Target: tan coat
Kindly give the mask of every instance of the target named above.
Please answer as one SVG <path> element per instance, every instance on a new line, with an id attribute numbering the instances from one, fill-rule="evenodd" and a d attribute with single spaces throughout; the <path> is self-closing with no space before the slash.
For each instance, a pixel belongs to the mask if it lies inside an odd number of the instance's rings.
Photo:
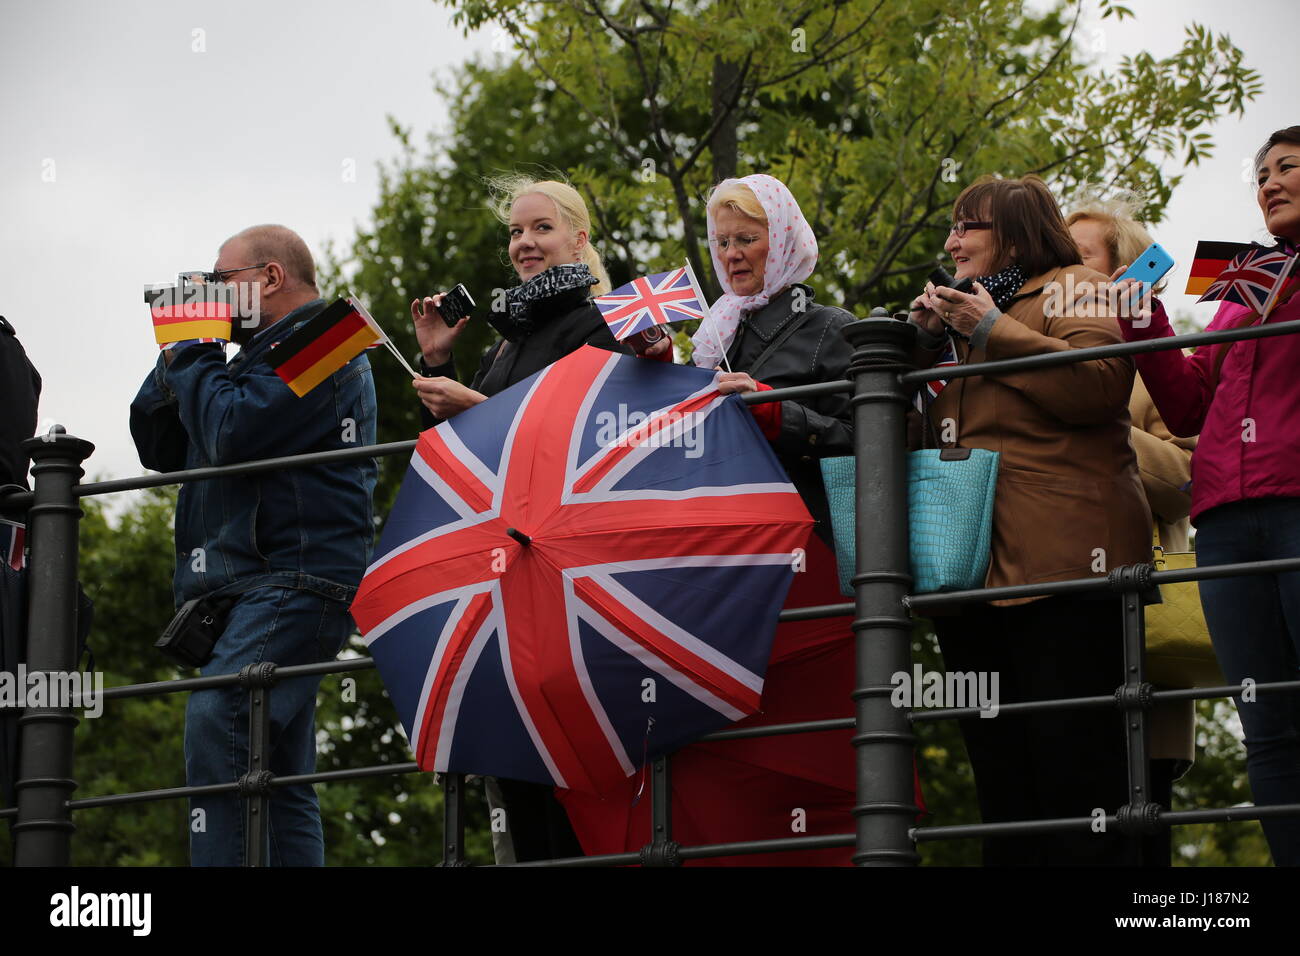
<path id="1" fill-rule="evenodd" d="M 1152 523 L 1130 438 L 1129 404 L 1135 369 L 1129 358 L 1119 357 L 1045 369 L 953 380 L 931 404 L 931 419 L 942 440 L 946 418 L 954 421 L 958 445 L 1001 452 L 994 512 L 991 561 L 984 586 L 995 587 L 1056 581 L 1100 575 L 1119 565 L 1150 561 Z M 967 343 L 958 342 L 959 360 L 974 362 L 1006 359 L 1121 342 L 1117 321 L 1093 295 L 1065 304 L 1061 290 L 1084 281 L 1097 282 L 1105 277 L 1079 264 L 1055 270 L 1029 280 L 994 324 L 985 347 L 967 354 Z M 1076 313 L 1091 310 L 1104 314 L 1083 318 Z M 1033 599 L 1021 599 L 997 604 L 1021 604 Z"/>
<path id="2" fill-rule="evenodd" d="M 1190 491 L 1185 490 L 1190 478 L 1190 461 L 1196 438 L 1175 438 L 1166 426 L 1139 375 L 1135 382 L 1129 406 L 1133 429 L 1131 438 L 1137 457 L 1142 485 L 1158 528 L 1161 545 L 1169 552 L 1186 552 L 1189 548 L 1189 515 L 1191 503 Z"/>
<path id="3" fill-rule="evenodd" d="M 1196 438 L 1175 438 L 1166 426 L 1140 377 L 1136 378 L 1129 407 L 1132 424 L 1131 439 L 1135 450 L 1144 491 L 1155 520 L 1161 544 L 1167 552 L 1186 552 L 1189 548 L 1189 515 L 1191 503 L 1190 491 L 1184 490 L 1190 480 L 1190 462 Z M 1194 701 L 1162 701 L 1152 709 L 1149 721 L 1150 755 L 1155 759 L 1177 759 L 1192 763 L 1195 754 L 1194 737 L 1195 716 Z"/>

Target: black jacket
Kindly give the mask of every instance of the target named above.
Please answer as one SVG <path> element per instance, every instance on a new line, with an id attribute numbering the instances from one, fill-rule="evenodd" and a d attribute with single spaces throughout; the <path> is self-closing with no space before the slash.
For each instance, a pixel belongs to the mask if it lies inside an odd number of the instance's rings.
<path id="1" fill-rule="evenodd" d="M 845 379 L 853 350 L 840 332 L 857 318 L 841 308 L 815 304 L 811 287 L 797 283 L 763 308 L 743 317 L 727 355 L 731 370 L 748 372 L 753 378 L 776 389 Z M 817 459 L 854 454 L 850 395 L 846 392 L 797 401 L 782 401 L 780 434 L 773 443 L 774 450 L 818 524 L 815 530 L 827 543 L 831 541 L 828 504 Z M 759 358 L 784 331 L 802 319 L 796 330 L 777 348 L 757 363 Z"/>
<path id="2" fill-rule="evenodd" d="M 29 460 L 19 447 L 21 441 L 33 437 L 37 424 L 37 405 L 41 387 L 41 377 L 31 364 L 11 325 L 0 315 L 0 484 L 18 484 L 28 488 L 27 475 Z"/>
<path id="3" fill-rule="evenodd" d="M 599 311 L 589 299 L 587 289 L 573 289 L 533 303 L 530 317 L 536 324 L 535 330 L 525 337 L 513 342 L 500 341 L 486 352 L 469 387 L 490 397 L 534 374 L 586 344 L 612 351 L 631 354 L 630 348 L 615 340 Z M 421 359 L 421 370 L 424 375 L 457 378 L 453 362 L 430 368 Z M 421 405 L 422 420 L 425 428 L 432 427 L 439 421 Z"/>

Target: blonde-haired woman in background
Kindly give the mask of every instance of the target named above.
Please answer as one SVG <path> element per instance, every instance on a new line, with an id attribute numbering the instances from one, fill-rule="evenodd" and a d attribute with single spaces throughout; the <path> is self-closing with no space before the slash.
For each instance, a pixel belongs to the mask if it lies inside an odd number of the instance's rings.
<path id="1" fill-rule="evenodd" d="M 1140 475 L 1162 547 L 1170 553 L 1189 550 L 1190 468 L 1195 438 L 1175 438 L 1167 428 L 1139 375 L 1135 379 L 1129 407 L 1132 424 L 1130 438 L 1137 457 Z M 1080 252 L 1083 264 L 1108 276 L 1134 262 L 1153 241 L 1146 228 L 1134 218 L 1135 202 L 1123 196 L 1106 199 L 1088 198 L 1065 219 Z M 1195 716 L 1194 701 L 1165 701 L 1153 708 L 1150 738 L 1152 800 L 1170 809 L 1173 783 L 1191 767 L 1195 754 L 1194 731 Z M 1170 866 L 1172 830 L 1164 829 L 1143 839 L 1143 866 Z M 1156 283 L 1152 294 L 1160 294 L 1166 283 Z"/>
<path id="2" fill-rule="evenodd" d="M 591 221 L 584 199 L 570 184 L 516 176 L 492 181 L 495 215 L 508 228 L 507 254 L 521 283 L 506 291 L 504 310 L 490 312 L 487 320 L 503 338 L 487 351 L 469 387 L 457 381 L 451 347 L 470 319 L 464 318 L 449 328 L 437 310 L 443 295 L 414 300 L 411 309 L 420 349 L 422 378 L 414 382 L 427 428 L 506 389 L 587 344 L 617 352 L 631 352 L 615 340 L 591 297 L 610 291 L 607 274 L 590 239 Z M 498 779 L 487 788 L 492 806 L 504 805 L 509 818 L 508 840 L 493 833 L 497 862 L 521 862 L 582 855 L 582 849 L 551 787 L 535 783 Z"/>
<path id="3" fill-rule="evenodd" d="M 610 291 L 609 279 L 591 239 L 591 220 L 585 201 L 573 187 L 563 182 L 516 176 L 492 181 L 495 214 L 508 229 L 508 256 L 521 283 L 506 291 L 504 310 L 490 312 L 487 320 L 503 338 L 487 351 L 469 387 L 456 380 L 451 348 L 468 321 L 468 317 L 449 328 L 437 311 L 442 295 L 413 300 L 411 310 L 422 357 L 421 378 L 413 383 L 426 412 L 426 425 L 447 419 L 535 373 L 587 343 L 610 351 L 631 352 L 615 339 L 590 298 Z"/>

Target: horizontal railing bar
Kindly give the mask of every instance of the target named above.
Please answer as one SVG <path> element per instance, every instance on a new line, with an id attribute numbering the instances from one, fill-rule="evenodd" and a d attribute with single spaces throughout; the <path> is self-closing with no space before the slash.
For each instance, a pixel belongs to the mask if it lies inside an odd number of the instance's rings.
<path id="1" fill-rule="evenodd" d="M 1076 709 L 1098 709 L 1117 706 L 1114 694 L 1094 696 L 998 704 L 998 716 L 1004 713 L 1023 714 L 1044 711 Z M 1151 692 L 1152 701 L 1221 698 L 1234 696 L 1246 690 L 1248 685 L 1228 685 L 1214 688 L 1162 690 Z M 908 713 L 909 720 L 916 722 L 934 721 L 978 716 L 983 711 L 979 707 L 914 709 Z M 1249 688 L 1260 693 L 1277 693 L 1300 691 L 1300 680 L 1251 684 Z"/>
<path id="2" fill-rule="evenodd" d="M 333 463 L 361 458 L 378 457 L 412 451 L 416 444 L 416 439 L 357 447 L 254 460 L 218 466 L 212 466 L 126 478 L 84 483 L 73 486 L 77 497 L 87 497 L 224 477 L 230 477 L 283 469 Z M 0 499 L 0 511 L 22 511 L 30 507 L 34 500 L 34 492 L 25 491 L 12 493 Z"/>
<path id="3" fill-rule="evenodd" d="M 780 612 L 777 620 L 782 623 L 820 619 L 828 617 L 848 616 L 854 614 L 855 606 L 851 603 L 811 606 L 787 609 Z"/>
<path id="4" fill-rule="evenodd" d="M 928 608 L 1024 597 L 1053 596 L 1059 594 L 1112 591 L 1109 578 L 1104 576 L 1055 582 L 910 595 L 904 598 L 904 603 L 913 610 L 923 611 Z M 1300 570 L 1300 557 L 1264 561 L 1217 565 L 1208 565 L 1182 570 L 1153 572 L 1150 576 L 1151 584 L 1155 586 L 1166 584 L 1258 574 L 1269 574 Z"/>
<path id="5" fill-rule="evenodd" d="M 66 801 L 70 810 L 84 810 L 98 807 L 157 801 L 229 792 L 239 789 L 237 781 L 220 784 L 166 788 L 158 790 L 96 796 Z M 273 777 L 269 785 L 273 787 L 280 787 L 421 772 L 417 763 L 405 763 L 326 771 L 309 774 Z M 17 811 L 17 807 L 0 810 L 0 819 L 16 815 Z"/>
<path id="6" fill-rule="evenodd" d="M 1192 347 L 1225 342 L 1269 337 L 1300 332 L 1300 320 L 1281 323 L 1193 333 L 1131 342 L 1023 356 L 1016 358 L 910 371 L 899 376 L 904 387 L 918 386 L 925 382 L 1050 368 L 1087 361 Z"/>
<path id="7" fill-rule="evenodd" d="M 231 792 L 239 790 L 237 781 L 228 783 L 198 786 L 186 786 L 123 794 L 114 794 L 90 797 L 67 801 L 68 808 L 75 811 L 99 807 L 158 801 Z"/>
<path id="8" fill-rule="evenodd" d="M 155 696 L 236 685 L 239 681 L 239 673 L 234 673 L 117 686 L 103 690 L 102 699 L 109 700 L 148 696 Z M 312 664 L 277 667 L 275 673 L 277 681 L 299 677 L 366 670 L 374 668 L 375 664 L 372 658 L 356 658 L 352 659 L 326 661 Z"/>
<path id="9" fill-rule="evenodd" d="M 833 381 L 744 393 L 739 397 L 747 404 L 759 404 L 804 398 L 811 398 L 853 391 L 853 384 L 846 380 L 833 380 Z"/>
<path id="10" fill-rule="evenodd" d="M 854 845 L 855 834 L 825 835 L 693 846 L 679 846 L 676 854 L 683 860 L 725 856 L 831 848 Z M 640 851 L 584 857 L 575 857 L 510 864 L 503 864 L 512 868 L 521 867 L 576 867 L 638 864 L 642 861 Z"/>
<path id="11" fill-rule="evenodd" d="M 279 787 L 372 777 L 398 775 L 423 772 L 417 763 L 405 762 L 400 764 L 374 765 L 368 767 L 316 772 L 308 774 L 277 776 L 270 781 L 270 787 Z"/>
<path id="12" fill-rule="evenodd" d="M 841 718 L 783 724 L 778 724 L 713 732 L 697 739 L 691 743 L 700 743 L 787 735 L 799 733 L 811 733 L 855 728 L 856 723 L 854 718 Z"/>
<path id="13" fill-rule="evenodd" d="M 945 826 L 915 827 L 908 832 L 916 843 L 924 842 L 1056 832 L 1092 828 L 1099 818 L 1089 816 L 1036 821 L 1022 821 L 985 824 L 968 824 Z M 1260 807 L 1253 805 L 1229 808 L 1182 811 L 1162 810 L 1157 821 L 1161 827 L 1220 822 L 1241 822 L 1252 820 L 1300 816 L 1300 804 L 1284 804 Z M 1107 814 L 1104 821 L 1108 832 L 1121 832 L 1117 814 Z"/>

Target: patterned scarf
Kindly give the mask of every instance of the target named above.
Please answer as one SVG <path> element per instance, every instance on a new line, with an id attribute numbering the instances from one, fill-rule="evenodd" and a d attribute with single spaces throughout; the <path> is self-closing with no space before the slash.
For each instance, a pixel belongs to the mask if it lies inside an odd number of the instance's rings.
<path id="1" fill-rule="evenodd" d="M 976 281 L 988 291 L 998 309 L 1003 312 L 1012 299 L 1028 279 L 1020 265 L 1012 265 L 991 275 L 978 277 Z"/>
<path id="2" fill-rule="evenodd" d="M 1016 294 L 1028 279 L 1019 265 L 1014 264 L 991 275 L 978 277 L 976 281 L 989 293 L 999 311 L 1004 311 Z M 926 393 L 931 401 L 937 399 L 949 380 L 941 379 L 925 383 L 914 398 L 914 404 L 923 415 L 928 414 Z M 945 343 L 940 356 L 933 368 L 959 365 L 953 335 L 960 334 L 946 328 Z"/>
<path id="3" fill-rule="evenodd" d="M 502 333 L 504 337 L 511 340 L 531 333 L 535 326 L 532 304 L 576 288 L 587 288 L 599 282 L 585 263 L 567 263 L 553 266 L 507 291 L 505 296 L 508 307 L 509 323 L 513 336 Z"/>

